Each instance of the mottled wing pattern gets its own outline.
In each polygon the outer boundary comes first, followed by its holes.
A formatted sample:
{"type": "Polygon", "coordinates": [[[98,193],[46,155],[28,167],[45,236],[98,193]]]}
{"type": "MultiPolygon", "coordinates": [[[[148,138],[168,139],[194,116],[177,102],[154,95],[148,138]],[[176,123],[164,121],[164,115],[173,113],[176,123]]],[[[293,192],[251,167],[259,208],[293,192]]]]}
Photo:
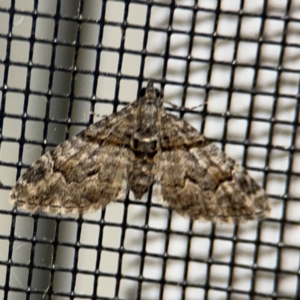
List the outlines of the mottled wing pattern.
{"type": "Polygon", "coordinates": [[[135,127],[135,105],[129,105],[120,112],[104,119],[92,125],[78,135],[66,141],[41,157],[22,175],[12,190],[10,196],[10,201],[20,208],[32,211],[44,211],[50,213],[83,213],[88,210],[95,210],[117,199],[124,199],[128,188],[128,174],[132,169],[133,152],[125,145],[130,143],[130,137],[135,127]]]}
{"type": "Polygon", "coordinates": [[[177,212],[195,219],[205,219],[213,221],[236,222],[263,218],[270,210],[269,200],[264,190],[232,159],[226,156],[217,146],[206,141],[204,137],[186,122],[166,113],[161,106],[161,98],[149,80],[147,88],[141,90],[139,99],[119,112],[92,125],[80,134],[63,143],[37,160],[17,182],[10,195],[10,200],[19,207],[33,211],[44,211],[52,213],[83,213],[89,210],[95,210],[117,199],[124,199],[127,191],[131,188],[137,200],[141,198],[153,183],[161,194],[164,202],[177,212]]]}
{"type": "Polygon", "coordinates": [[[161,191],[165,204],[169,206],[180,214],[188,216],[194,219],[206,219],[211,221],[238,222],[255,219],[263,218],[270,210],[270,206],[268,197],[263,189],[249,176],[247,172],[232,159],[226,156],[216,145],[206,142],[203,136],[183,120],[180,120],[169,114],[163,113],[161,128],[162,144],[163,150],[155,159],[157,166],[156,182],[161,185],[161,191]],[[173,130],[174,134],[169,133],[173,130]]]}

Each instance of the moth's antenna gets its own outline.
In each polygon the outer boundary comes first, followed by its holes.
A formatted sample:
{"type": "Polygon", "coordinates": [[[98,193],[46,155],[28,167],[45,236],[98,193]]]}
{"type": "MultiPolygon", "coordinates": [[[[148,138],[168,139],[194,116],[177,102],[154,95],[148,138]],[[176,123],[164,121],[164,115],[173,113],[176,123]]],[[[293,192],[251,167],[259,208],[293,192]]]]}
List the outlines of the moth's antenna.
{"type": "Polygon", "coordinates": [[[151,79],[149,79],[147,85],[147,89],[149,89],[154,88],[153,84],[153,80],[151,79]]]}

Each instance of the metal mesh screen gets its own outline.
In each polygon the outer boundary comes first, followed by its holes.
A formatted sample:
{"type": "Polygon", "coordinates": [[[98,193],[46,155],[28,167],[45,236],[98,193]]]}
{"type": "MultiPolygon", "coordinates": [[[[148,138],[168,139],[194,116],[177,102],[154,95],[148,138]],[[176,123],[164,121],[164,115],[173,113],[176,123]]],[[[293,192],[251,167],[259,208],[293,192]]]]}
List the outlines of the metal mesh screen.
{"type": "Polygon", "coordinates": [[[299,117],[300,27],[300,5],[298,0],[265,1],[169,0],[145,1],[55,0],[1,0],[0,5],[0,97],[1,101],[0,200],[0,299],[252,299],[300,299],[299,265],[300,235],[299,117]],[[138,90],[149,77],[163,90],[165,100],[181,108],[171,108],[169,112],[181,116],[245,167],[260,184],[265,187],[272,201],[272,212],[269,218],[260,223],[252,222],[236,226],[232,224],[213,224],[209,222],[192,222],[155,203],[149,193],[139,202],[131,198],[111,204],[105,209],[82,216],[47,216],[19,211],[8,202],[9,190],[23,171],[41,155],[102,117],[118,110],[137,97],[138,90]],[[189,109],[196,105],[203,105],[195,110],[189,109]]]}

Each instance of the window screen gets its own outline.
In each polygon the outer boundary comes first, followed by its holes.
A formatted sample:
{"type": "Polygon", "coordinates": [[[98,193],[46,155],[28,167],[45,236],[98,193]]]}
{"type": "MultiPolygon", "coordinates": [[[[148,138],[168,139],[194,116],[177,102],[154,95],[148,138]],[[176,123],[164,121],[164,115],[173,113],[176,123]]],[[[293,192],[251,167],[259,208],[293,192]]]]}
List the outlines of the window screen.
{"type": "Polygon", "coordinates": [[[299,267],[300,263],[300,213],[299,138],[300,6],[297,0],[269,1],[181,0],[133,1],[27,0],[1,0],[0,5],[0,146],[0,299],[208,299],[298,299],[300,295],[299,267]],[[183,118],[243,166],[268,193],[272,203],[272,214],[262,222],[250,222],[240,225],[205,222],[193,222],[152,201],[151,194],[146,194],[141,201],[134,201],[130,195],[123,201],[118,201],[101,210],[80,216],[33,214],[18,210],[9,203],[9,191],[21,174],[43,154],[105,116],[114,113],[136,99],[139,91],[149,78],[153,79],[156,87],[163,91],[165,104],[170,113],[183,118]]]}

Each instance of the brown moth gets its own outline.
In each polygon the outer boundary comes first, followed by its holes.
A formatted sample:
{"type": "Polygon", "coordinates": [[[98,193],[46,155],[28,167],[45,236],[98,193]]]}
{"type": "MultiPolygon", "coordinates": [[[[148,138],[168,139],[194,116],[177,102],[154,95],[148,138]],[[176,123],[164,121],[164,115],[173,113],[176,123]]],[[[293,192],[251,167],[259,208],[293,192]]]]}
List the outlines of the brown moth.
{"type": "Polygon", "coordinates": [[[270,203],[266,193],[248,174],[244,169],[196,130],[185,121],[167,113],[163,107],[160,93],[154,87],[150,80],[147,86],[140,91],[140,97],[120,111],[90,126],[78,135],[64,142],[37,160],[20,178],[10,193],[10,200],[18,207],[32,211],[43,211],[51,213],[83,213],[89,210],[96,210],[117,199],[123,200],[130,189],[134,193],[136,199],[140,199],[154,183],[158,186],[165,204],[180,214],[196,219],[204,218],[211,221],[238,222],[263,218],[270,210],[270,203]]]}

